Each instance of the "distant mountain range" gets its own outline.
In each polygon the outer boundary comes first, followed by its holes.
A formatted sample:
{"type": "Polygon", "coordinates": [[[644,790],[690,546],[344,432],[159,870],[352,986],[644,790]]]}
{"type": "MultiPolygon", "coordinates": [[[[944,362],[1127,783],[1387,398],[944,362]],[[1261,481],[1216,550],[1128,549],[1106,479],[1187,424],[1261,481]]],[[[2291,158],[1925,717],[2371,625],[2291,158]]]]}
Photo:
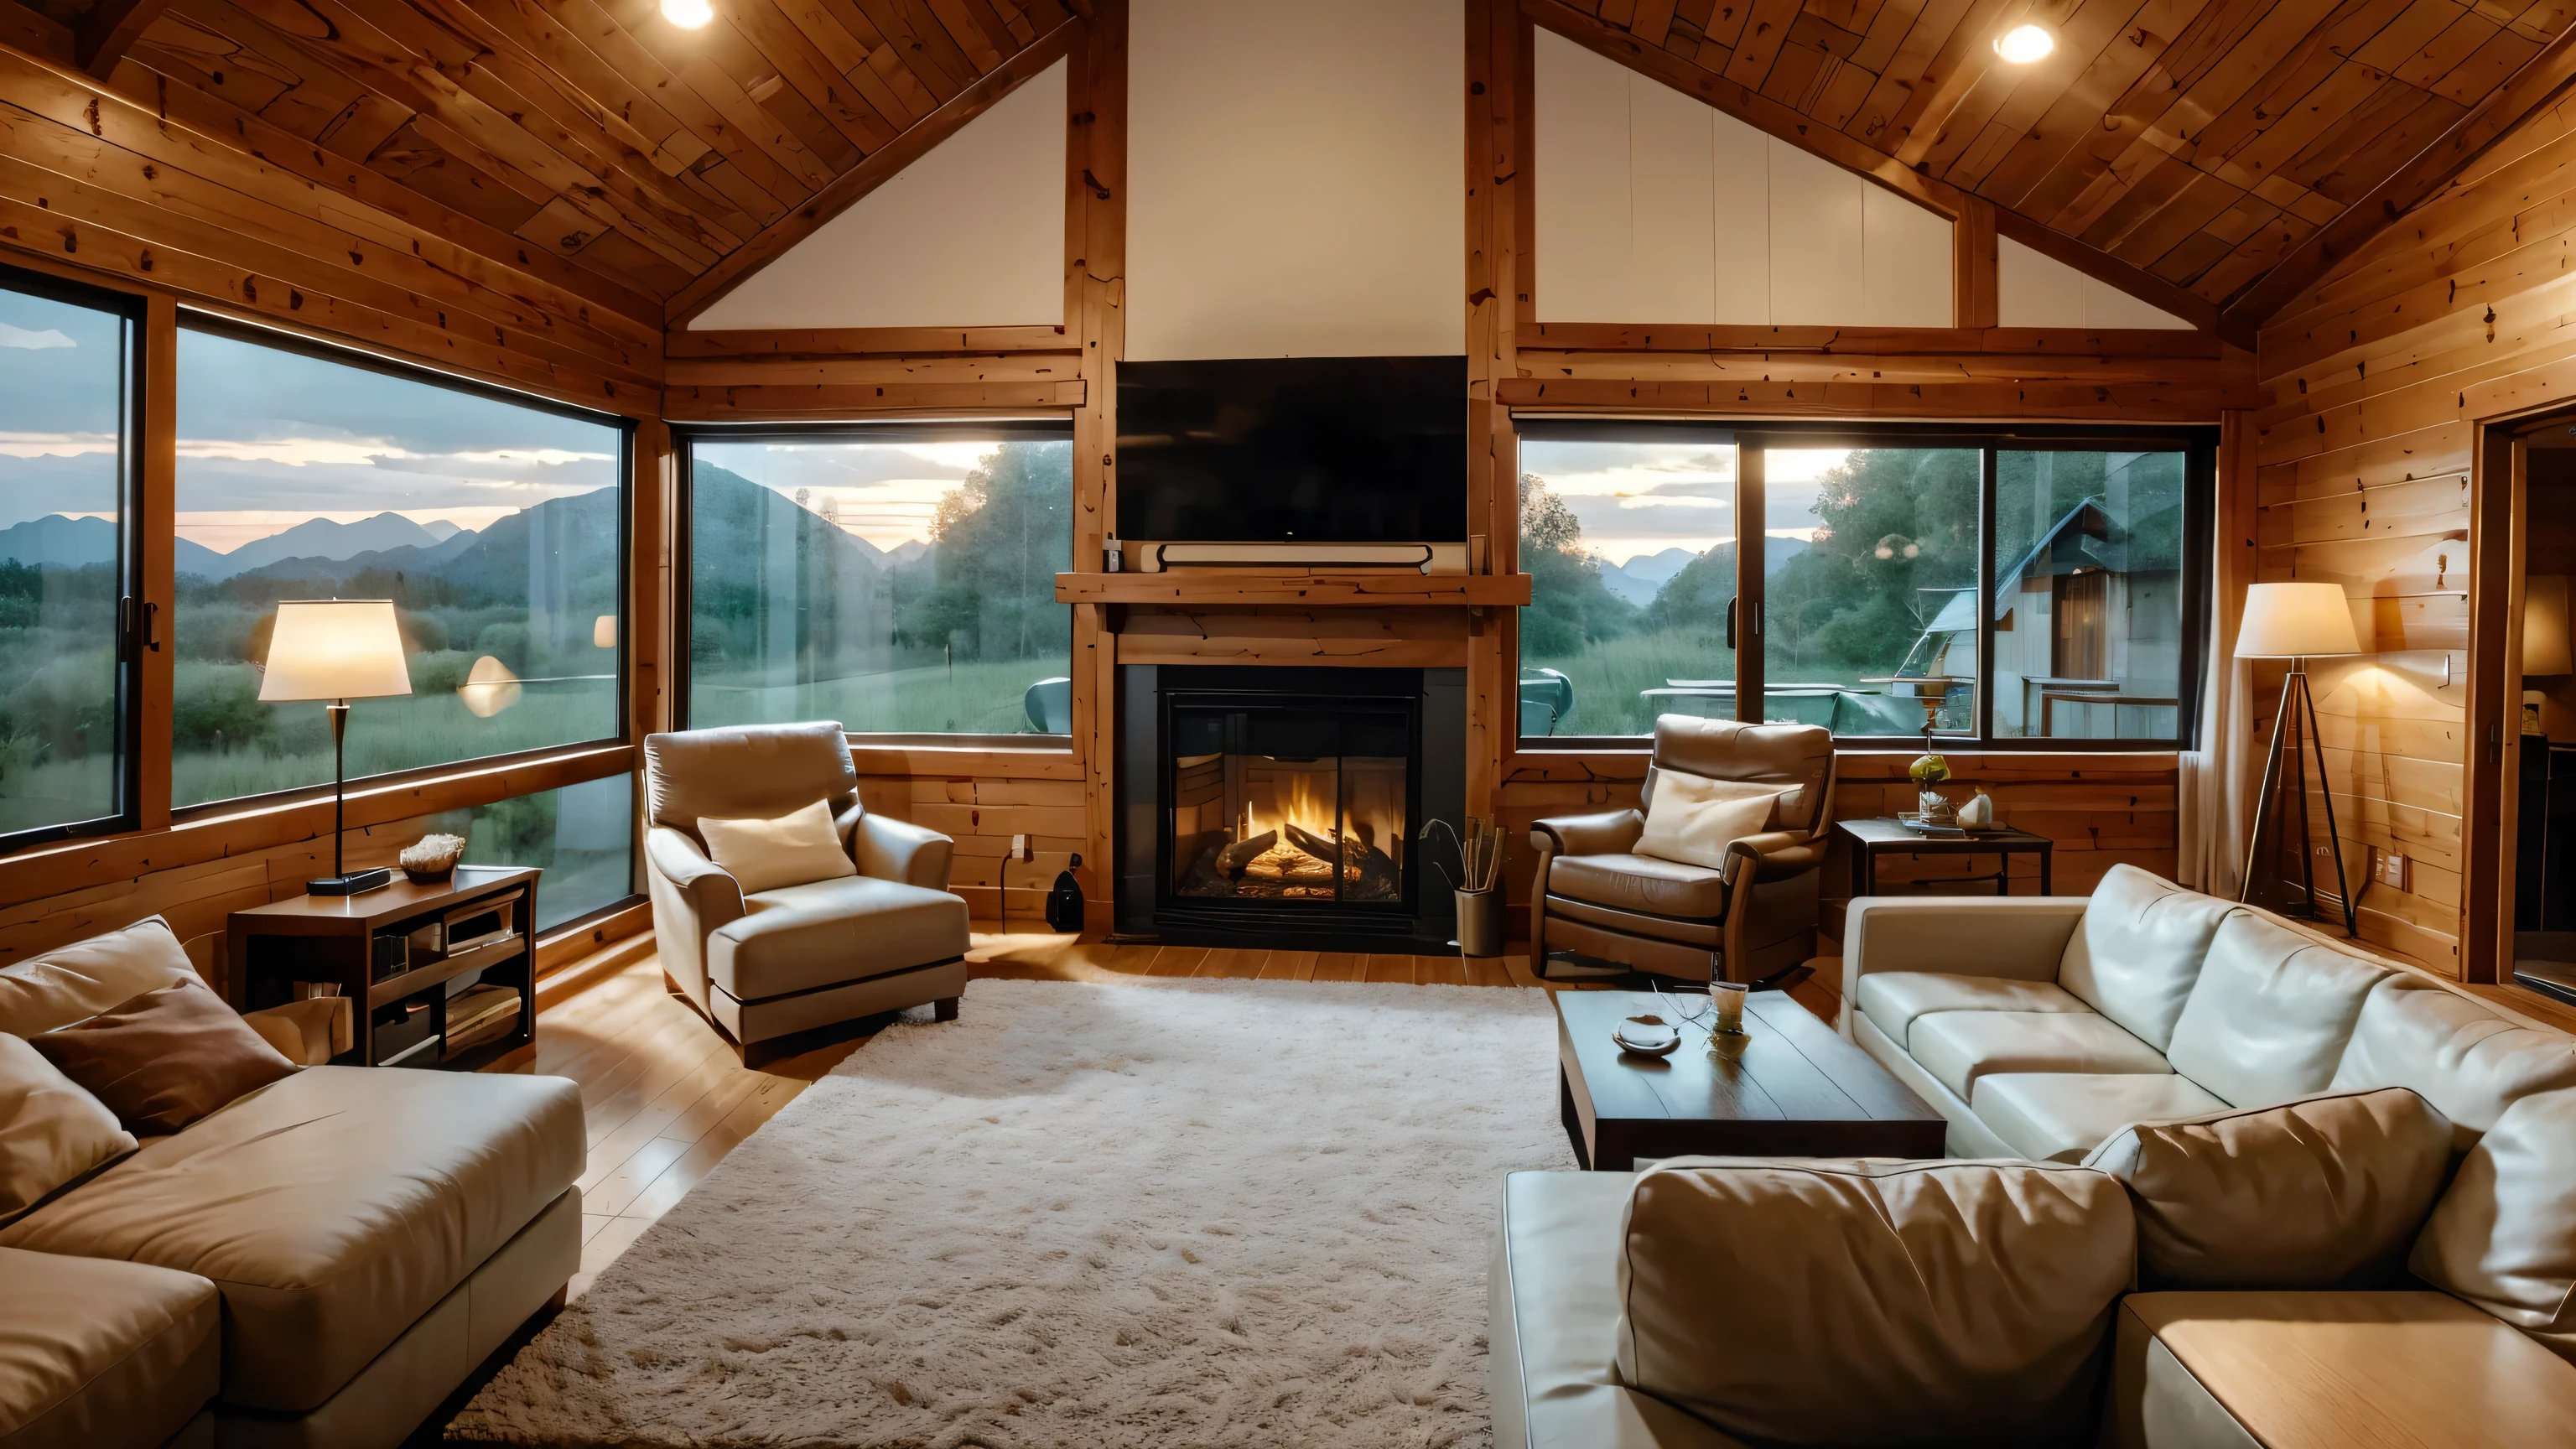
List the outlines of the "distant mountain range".
{"type": "MultiPolygon", "coordinates": [[[[468,550],[481,535],[443,519],[424,526],[391,511],[348,524],[316,518],[222,554],[181,537],[174,547],[174,571],[219,581],[240,574],[263,571],[293,576],[344,578],[380,561],[392,567],[433,567],[468,550]]],[[[0,558],[38,566],[74,567],[114,561],[117,541],[116,524],[103,518],[50,515],[0,530],[0,558]]]]}
{"type": "MultiPolygon", "coordinates": [[[[1650,555],[1634,556],[1623,565],[1599,559],[1601,580],[1612,593],[1641,609],[1651,604],[1662,586],[1701,555],[1675,546],[1650,555]]],[[[1768,538],[1764,574],[1775,574],[1788,560],[1810,547],[1804,540],[1768,538]]]]}

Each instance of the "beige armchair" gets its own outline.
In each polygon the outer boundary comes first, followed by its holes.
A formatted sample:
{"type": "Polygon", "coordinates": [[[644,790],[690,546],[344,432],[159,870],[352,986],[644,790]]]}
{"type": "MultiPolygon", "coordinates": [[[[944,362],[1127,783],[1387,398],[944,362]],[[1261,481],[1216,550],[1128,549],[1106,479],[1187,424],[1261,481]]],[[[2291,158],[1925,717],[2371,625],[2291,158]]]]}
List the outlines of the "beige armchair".
{"type": "Polygon", "coordinates": [[[953,842],[942,834],[864,811],[844,731],[836,721],[788,725],[731,727],[649,735],[644,743],[647,808],[646,873],[660,956],[671,986],[732,1037],[749,1064],[757,1044],[806,1029],[931,1002],[939,1020],[954,1020],[967,977],[968,911],[963,899],[946,891],[953,842]],[[702,818],[775,818],[818,801],[827,800],[859,875],[744,894],[735,879],[710,859],[697,823],[702,818]]]}
{"type": "Polygon", "coordinates": [[[1643,799],[1651,802],[1658,773],[1666,769],[1717,779],[1784,785],[1763,833],[1733,842],[1722,871],[1634,854],[1645,824],[1642,809],[1538,820],[1530,839],[1539,856],[1531,900],[1531,961],[1541,977],[1642,971],[1697,981],[1709,979],[1714,954],[1727,980],[1754,983],[1777,977],[1814,956],[1820,871],[1837,764],[1829,731],[1815,726],[1750,724],[1667,715],[1657,721],[1643,799]],[[1550,967],[1549,952],[1568,952],[1582,960],[1550,967]]]}

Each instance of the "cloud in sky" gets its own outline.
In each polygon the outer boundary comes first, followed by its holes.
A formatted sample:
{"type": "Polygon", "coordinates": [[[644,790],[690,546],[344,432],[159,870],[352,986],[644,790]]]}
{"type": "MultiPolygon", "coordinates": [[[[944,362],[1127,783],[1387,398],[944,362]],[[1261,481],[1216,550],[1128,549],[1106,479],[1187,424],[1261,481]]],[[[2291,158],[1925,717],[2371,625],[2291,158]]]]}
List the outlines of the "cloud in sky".
{"type": "Polygon", "coordinates": [[[78,344],[71,338],[55,328],[35,330],[0,322],[0,348],[34,351],[62,348],[75,348],[78,344]]]}
{"type": "Polygon", "coordinates": [[[829,499],[840,527],[885,550],[909,541],[926,540],[939,500],[1000,446],[990,441],[878,443],[701,443],[696,457],[787,496],[807,490],[809,506],[820,512],[829,499]]]}

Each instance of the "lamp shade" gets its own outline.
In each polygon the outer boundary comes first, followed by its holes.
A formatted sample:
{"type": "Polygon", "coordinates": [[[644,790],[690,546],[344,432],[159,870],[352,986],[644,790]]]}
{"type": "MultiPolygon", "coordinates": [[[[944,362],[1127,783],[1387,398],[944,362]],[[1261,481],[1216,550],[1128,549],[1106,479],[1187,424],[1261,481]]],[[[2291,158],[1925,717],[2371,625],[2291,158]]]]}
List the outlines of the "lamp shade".
{"type": "Polygon", "coordinates": [[[2523,626],[2522,673],[2526,675],[2560,675],[2576,673],[2576,651],[2571,651],[2568,578],[2564,576],[2528,576],[2525,582],[2525,606],[2523,626]]]}
{"type": "Polygon", "coordinates": [[[328,700],[410,694],[410,682],[394,605],[390,600],[334,600],[326,601],[280,601],[273,629],[259,698],[263,701],[328,700]]]}
{"type": "Polygon", "coordinates": [[[2250,584],[2234,653],[2241,658],[2349,655],[2361,652],[2344,589],[2337,584],[2280,582],[2250,584]]]}

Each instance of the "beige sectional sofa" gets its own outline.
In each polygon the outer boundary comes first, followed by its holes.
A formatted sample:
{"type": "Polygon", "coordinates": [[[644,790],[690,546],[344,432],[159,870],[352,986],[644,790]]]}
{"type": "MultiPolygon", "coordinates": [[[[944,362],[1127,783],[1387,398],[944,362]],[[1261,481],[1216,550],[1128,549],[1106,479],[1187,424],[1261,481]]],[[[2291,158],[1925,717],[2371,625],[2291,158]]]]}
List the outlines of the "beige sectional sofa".
{"type": "MultiPolygon", "coordinates": [[[[2064,1389],[2069,1344],[2097,1355],[2081,1381],[2096,1397],[2081,1439],[2157,1448],[2351,1442],[2576,1443],[2576,1039],[2412,969],[2122,866],[2089,898],[1882,898],[1854,901],[1845,932],[1843,1031],[1946,1116],[1955,1171],[1930,1208],[1919,1165],[1680,1159],[1642,1173],[1522,1173],[1507,1181],[1491,1286],[1496,1443],[1511,1449],[1833,1442],[1832,1407],[1860,1400],[1915,1407],[1871,1442],[1930,1442],[1943,1387],[1982,1374],[1997,1405],[2064,1389]],[[2141,1234],[2128,1288],[2167,1289],[2148,1269],[2157,1210],[2133,1176],[2137,1123],[2244,1122],[2257,1108],[2354,1100],[2393,1087],[2414,1092],[2434,1168],[2396,1246],[2412,1273],[2326,1291],[2280,1284],[2102,1294],[2097,1278],[2120,1263],[2038,1233],[2067,1212],[2033,1204],[2084,1176],[2126,1183],[2141,1234]],[[1812,1321],[1842,1325],[1841,1346],[1811,1373],[1846,1376],[1843,1397],[1820,1396],[1784,1421],[1807,1377],[1794,1354],[1715,1399],[1676,1390],[1669,1366],[1756,1359],[1812,1321]],[[1697,1233],[1734,1276],[1688,1285],[1675,1235],[1697,1233]],[[1854,1281],[1840,1268],[1880,1238],[1908,1245],[1899,1271],[1854,1281]],[[2054,1371],[2001,1328],[2057,1311],[2054,1371]],[[1850,1364],[1894,1362],[1904,1371],[1875,1389],[1847,1378],[1850,1364]],[[1690,1180],[1714,1194],[1692,1213],[1669,1206],[1690,1180]],[[1736,1261],[1732,1245],[1753,1236],[1764,1253],[1736,1261]]],[[[2311,1141],[2328,1192],[2358,1204],[2384,1189],[2361,1145],[2311,1141]]],[[[2258,1174],[2238,1183],[2222,1151],[2208,1188],[2251,1221],[2279,1227],[2280,1207],[2258,1174]]],[[[2119,1191],[2091,1219],[2132,1211],[2119,1191]]],[[[2185,1228],[2224,1234],[2224,1215],[2185,1228]]]]}
{"type": "MultiPolygon", "coordinates": [[[[579,1264],[586,1135],[578,1088],[563,1078],[311,1065],[139,1149],[0,1228],[0,1449],[145,1449],[165,1443],[350,1449],[396,1445],[527,1319],[559,1295],[579,1264]]],[[[92,995],[158,989],[178,948],[157,918],[116,935],[142,944],[126,961],[90,942],[72,970],[105,981],[92,995]]],[[[63,1025],[62,992],[44,990],[48,959],[0,969],[0,1032],[27,1036],[63,1025]]],[[[305,1028],[289,1018],[255,1023],[274,1041],[293,1042],[305,1028]]],[[[328,1041],[292,1060],[328,1059],[328,1041]]]]}

